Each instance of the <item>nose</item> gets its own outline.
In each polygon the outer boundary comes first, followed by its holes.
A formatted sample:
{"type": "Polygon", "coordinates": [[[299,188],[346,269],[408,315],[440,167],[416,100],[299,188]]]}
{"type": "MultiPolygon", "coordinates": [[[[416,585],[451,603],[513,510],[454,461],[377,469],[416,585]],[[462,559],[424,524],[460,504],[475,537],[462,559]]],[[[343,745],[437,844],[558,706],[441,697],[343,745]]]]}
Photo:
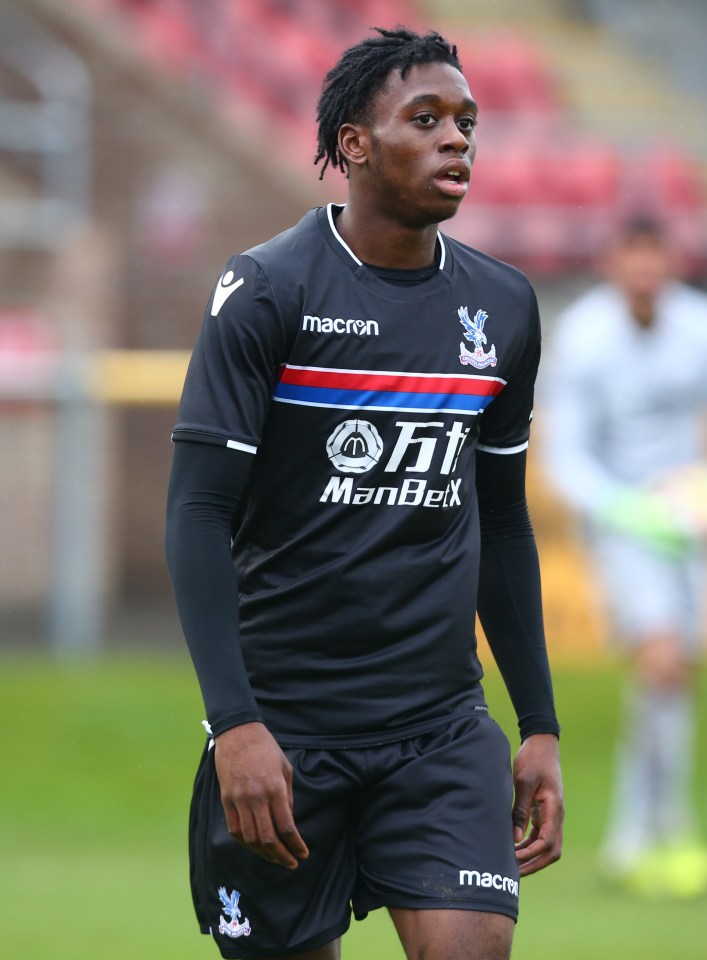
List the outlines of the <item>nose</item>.
{"type": "Polygon", "coordinates": [[[457,152],[463,155],[469,151],[470,147],[470,140],[474,135],[472,130],[471,135],[467,134],[460,130],[454,117],[446,117],[441,129],[442,135],[439,142],[438,148],[440,152],[451,151],[457,152]]]}

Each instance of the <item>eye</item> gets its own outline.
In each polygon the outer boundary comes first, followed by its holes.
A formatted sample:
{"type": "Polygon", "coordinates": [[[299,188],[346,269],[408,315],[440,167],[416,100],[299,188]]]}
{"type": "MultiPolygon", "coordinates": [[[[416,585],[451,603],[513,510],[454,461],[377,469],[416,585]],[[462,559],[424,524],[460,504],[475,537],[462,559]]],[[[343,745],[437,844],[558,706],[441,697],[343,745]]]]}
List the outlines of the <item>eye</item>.
{"type": "Polygon", "coordinates": [[[464,132],[471,132],[476,126],[478,121],[476,116],[471,115],[460,118],[457,123],[460,130],[464,132]]]}
{"type": "Polygon", "coordinates": [[[418,114],[415,118],[414,117],[415,122],[423,126],[427,127],[432,126],[436,121],[436,117],[430,113],[418,114]]]}

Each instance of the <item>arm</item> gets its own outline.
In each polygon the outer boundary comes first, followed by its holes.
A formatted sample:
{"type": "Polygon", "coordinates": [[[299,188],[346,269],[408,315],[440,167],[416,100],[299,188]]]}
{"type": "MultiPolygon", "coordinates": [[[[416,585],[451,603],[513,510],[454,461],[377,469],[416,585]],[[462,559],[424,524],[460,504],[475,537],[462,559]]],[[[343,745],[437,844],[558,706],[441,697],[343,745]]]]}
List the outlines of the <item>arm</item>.
{"type": "Polygon", "coordinates": [[[166,553],[182,626],[195,667],[215,742],[215,761],[228,828],[234,838],[267,859],[292,869],[307,855],[307,848],[296,828],[292,813],[292,767],[264,725],[249,683],[239,641],[238,622],[238,586],[231,556],[231,529],[250,474],[252,455],[207,443],[176,442],[168,496],[166,531],[166,553]]]}
{"type": "Polygon", "coordinates": [[[525,496],[526,451],[501,456],[477,451],[476,483],[479,505],[481,548],[478,607],[479,617],[517,714],[522,741],[536,733],[559,734],[545,641],[538,554],[525,496]]]}
{"type": "Polygon", "coordinates": [[[507,385],[483,415],[477,449],[476,483],[479,501],[481,549],[478,613],[517,714],[522,741],[513,766],[515,794],[512,816],[521,876],[532,874],[560,858],[564,809],[558,745],[558,730],[545,643],[537,550],[525,500],[525,468],[541,342],[539,312],[534,292],[527,286],[527,339],[518,344],[514,366],[509,369],[507,385]]]}
{"type": "Polygon", "coordinates": [[[166,555],[181,623],[199,682],[211,731],[215,737],[237,725],[263,719],[248,682],[240,644],[238,625],[238,586],[231,554],[231,524],[248,481],[253,455],[203,443],[175,441],[168,496],[165,539],[166,555]]]}
{"type": "Polygon", "coordinates": [[[593,380],[593,372],[588,368],[585,344],[572,345],[571,337],[559,331],[556,335],[544,383],[543,429],[541,451],[549,474],[558,490],[574,509],[586,515],[593,515],[602,503],[611,500],[621,489],[621,485],[595,453],[597,437],[601,432],[598,408],[597,386],[593,380]]]}
{"type": "MultiPolygon", "coordinates": [[[[547,378],[542,450],[548,474],[560,494],[573,509],[603,527],[636,537],[669,554],[680,555],[691,543],[691,529],[666,497],[656,491],[645,489],[641,484],[622,481],[603,462],[598,439],[603,433],[601,385],[592,353],[588,349],[585,325],[577,325],[578,316],[571,313],[559,321],[547,378]]],[[[581,313],[578,319],[587,320],[581,313]]]]}
{"type": "Polygon", "coordinates": [[[525,498],[525,451],[507,455],[479,452],[477,456],[477,490],[479,498],[481,537],[481,556],[478,610],[481,622],[518,717],[522,744],[514,763],[515,797],[513,811],[514,832],[521,875],[533,873],[559,859],[562,844],[563,796],[558,744],[559,728],[556,716],[544,634],[538,556],[525,498]]]}
{"type": "Polygon", "coordinates": [[[232,528],[239,522],[240,502],[246,491],[252,464],[269,411],[277,370],[288,349],[287,325],[266,275],[250,256],[236,256],[228,262],[210,298],[189,366],[174,432],[175,448],[168,498],[166,550],[181,622],[195,667],[215,740],[215,761],[228,830],[235,839],[267,859],[293,869],[308,852],[292,817],[292,772],[289,763],[265,726],[249,683],[239,638],[238,583],[231,555],[232,528]]]}

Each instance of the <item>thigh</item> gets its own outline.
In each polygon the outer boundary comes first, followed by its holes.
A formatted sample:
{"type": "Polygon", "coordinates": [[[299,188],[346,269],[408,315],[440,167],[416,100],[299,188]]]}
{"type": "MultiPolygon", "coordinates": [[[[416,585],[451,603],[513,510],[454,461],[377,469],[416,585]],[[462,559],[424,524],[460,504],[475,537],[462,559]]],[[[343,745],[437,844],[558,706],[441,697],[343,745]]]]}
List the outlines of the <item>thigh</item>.
{"type": "Polygon", "coordinates": [[[390,913],[408,960],[506,960],[510,957],[514,926],[513,920],[504,915],[482,912],[443,910],[414,911],[392,908],[390,913]]]}
{"type": "Polygon", "coordinates": [[[694,573],[696,559],[691,555],[673,557],[637,539],[620,534],[603,531],[595,533],[592,540],[595,567],[602,583],[610,618],[620,638],[630,646],[638,645],[646,638],[658,634],[673,634],[678,638],[686,654],[690,653],[698,637],[695,627],[695,615],[699,601],[699,588],[695,589],[696,579],[694,573]]]}
{"type": "Polygon", "coordinates": [[[193,900],[202,933],[212,935],[224,958],[231,960],[301,956],[307,960],[336,960],[339,954],[337,941],[350,924],[350,902],[356,875],[347,772],[323,751],[287,750],[293,769],[294,816],[300,831],[309,846],[310,856],[293,871],[268,862],[240,845],[228,835],[211,749],[204,754],[195,785],[190,816],[190,866],[193,900]]]}
{"type": "Polygon", "coordinates": [[[509,743],[498,725],[485,713],[460,719],[430,733],[379,749],[380,776],[362,795],[356,814],[356,841],[359,858],[359,881],[353,902],[356,917],[380,906],[424,911],[442,910],[499,913],[513,920],[517,919],[519,880],[512,830],[513,791],[509,743]]]}
{"type": "Polygon", "coordinates": [[[278,958],[274,958],[268,957],[267,960],[341,960],[341,941],[338,939],[323,947],[303,953],[290,954],[286,957],[278,958]]]}

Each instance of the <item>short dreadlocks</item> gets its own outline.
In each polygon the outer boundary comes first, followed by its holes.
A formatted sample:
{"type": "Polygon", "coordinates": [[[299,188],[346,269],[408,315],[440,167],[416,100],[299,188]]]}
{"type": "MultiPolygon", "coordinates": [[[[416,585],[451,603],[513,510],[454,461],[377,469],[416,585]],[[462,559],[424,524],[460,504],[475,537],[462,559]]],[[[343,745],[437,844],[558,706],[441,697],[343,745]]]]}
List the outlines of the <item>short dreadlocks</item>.
{"type": "Polygon", "coordinates": [[[373,97],[382,89],[389,74],[396,69],[403,79],[410,67],[417,64],[444,63],[461,70],[456,46],[449,43],[437,32],[429,31],[423,36],[398,25],[394,30],[375,28],[380,36],[368,38],[345,50],[338,62],[325,77],[317,109],[318,135],[318,150],[313,163],[324,160],[319,179],[323,177],[329,163],[343,173],[348,173],[348,164],[338,148],[338,131],[345,122],[363,122],[369,119],[373,97]]]}

